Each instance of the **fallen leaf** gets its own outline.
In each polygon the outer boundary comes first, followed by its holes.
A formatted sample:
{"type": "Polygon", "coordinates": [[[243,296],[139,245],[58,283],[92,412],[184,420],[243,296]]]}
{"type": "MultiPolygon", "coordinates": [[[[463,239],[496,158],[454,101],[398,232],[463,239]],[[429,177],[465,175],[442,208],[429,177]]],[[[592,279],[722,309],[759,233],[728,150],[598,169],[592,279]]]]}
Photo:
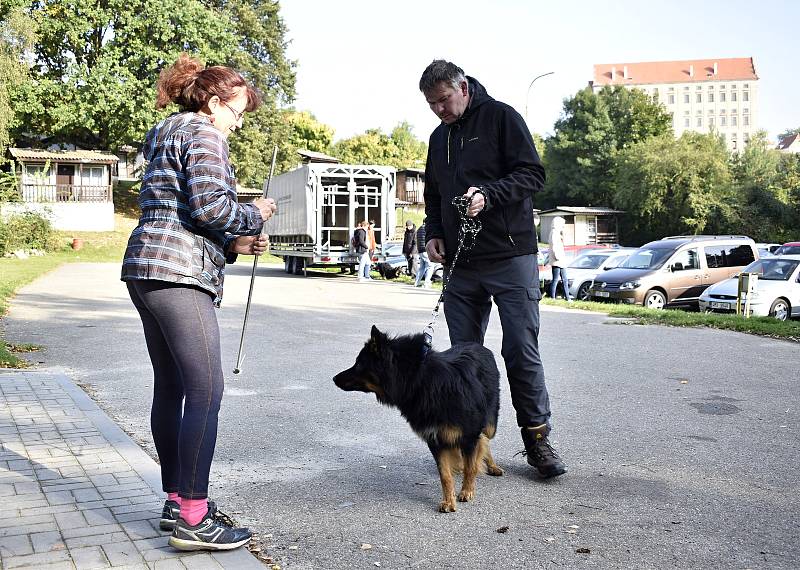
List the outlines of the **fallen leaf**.
{"type": "Polygon", "coordinates": [[[573,529],[569,529],[565,531],[565,532],[569,534],[576,534],[577,532],[577,531],[573,529]]]}
{"type": "Polygon", "coordinates": [[[590,554],[590,552],[591,552],[589,548],[577,548],[575,552],[581,554],[590,554]]]}
{"type": "Polygon", "coordinates": [[[689,383],[688,380],[682,380],[681,379],[680,384],[684,384],[684,385],[689,383]]]}
{"type": "Polygon", "coordinates": [[[568,528],[573,529],[578,529],[581,528],[577,525],[569,525],[568,528]]]}
{"type": "Polygon", "coordinates": [[[299,547],[296,545],[292,545],[287,548],[290,550],[298,550],[299,547]]]}
{"type": "Polygon", "coordinates": [[[544,540],[545,542],[550,543],[554,542],[555,540],[555,538],[553,537],[546,537],[544,540]]]}
{"type": "Polygon", "coordinates": [[[374,561],[374,565],[377,567],[380,567],[381,565],[381,563],[376,561],[375,563],[374,561]]]}
{"type": "Polygon", "coordinates": [[[498,534],[499,533],[507,533],[509,529],[509,527],[508,526],[504,526],[497,529],[498,534]]]}
{"type": "Polygon", "coordinates": [[[367,543],[362,543],[360,548],[363,550],[367,550],[372,549],[372,545],[367,543]]]}
{"type": "Polygon", "coordinates": [[[382,465],[378,467],[382,469],[387,469],[387,466],[386,465],[382,465]]]}

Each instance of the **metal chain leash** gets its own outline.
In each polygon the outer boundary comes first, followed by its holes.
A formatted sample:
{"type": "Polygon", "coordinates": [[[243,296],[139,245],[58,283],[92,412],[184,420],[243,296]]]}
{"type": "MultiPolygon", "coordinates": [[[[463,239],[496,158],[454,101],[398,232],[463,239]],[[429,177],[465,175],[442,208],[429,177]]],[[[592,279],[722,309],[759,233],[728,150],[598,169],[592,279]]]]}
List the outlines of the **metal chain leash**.
{"type": "Polygon", "coordinates": [[[456,196],[451,202],[458,212],[459,218],[458,246],[448,270],[442,281],[442,291],[433,310],[431,322],[423,329],[426,348],[431,349],[435,322],[439,315],[439,310],[444,298],[446,289],[455,269],[458,258],[462,251],[468,252],[474,248],[478,234],[482,227],[481,221],[476,218],[467,215],[472,199],[471,197],[461,196],[456,196]]]}

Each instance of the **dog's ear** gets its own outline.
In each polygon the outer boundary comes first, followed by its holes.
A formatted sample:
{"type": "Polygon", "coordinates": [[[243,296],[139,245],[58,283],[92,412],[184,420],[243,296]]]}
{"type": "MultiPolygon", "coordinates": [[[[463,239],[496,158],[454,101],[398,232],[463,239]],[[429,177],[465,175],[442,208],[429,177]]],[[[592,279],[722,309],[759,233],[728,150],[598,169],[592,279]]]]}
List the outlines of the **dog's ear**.
{"type": "Polygon", "coordinates": [[[371,331],[371,336],[368,345],[371,351],[377,354],[380,353],[380,348],[384,343],[387,337],[384,333],[383,333],[373,324],[371,331]]]}

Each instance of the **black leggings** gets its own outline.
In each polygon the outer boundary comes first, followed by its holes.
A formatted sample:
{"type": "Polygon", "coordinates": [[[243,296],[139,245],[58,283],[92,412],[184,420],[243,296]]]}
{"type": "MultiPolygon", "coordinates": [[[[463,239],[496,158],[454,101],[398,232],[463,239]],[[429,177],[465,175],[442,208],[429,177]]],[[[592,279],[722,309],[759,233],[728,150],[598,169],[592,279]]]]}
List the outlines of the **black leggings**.
{"type": "Polygon", "coordinates": [[[207,498],[210,468],[216,443],[218,417],[224,386],[220,352],[219,330],[211,295],[194,287],[153,280],[127,281],[129,294],[141,317],[147,346],[154,372],[154,392],[151,413],[151,430],[161,466],[163,491],[176,492],[183,498],[198,499],[207,498]]]}

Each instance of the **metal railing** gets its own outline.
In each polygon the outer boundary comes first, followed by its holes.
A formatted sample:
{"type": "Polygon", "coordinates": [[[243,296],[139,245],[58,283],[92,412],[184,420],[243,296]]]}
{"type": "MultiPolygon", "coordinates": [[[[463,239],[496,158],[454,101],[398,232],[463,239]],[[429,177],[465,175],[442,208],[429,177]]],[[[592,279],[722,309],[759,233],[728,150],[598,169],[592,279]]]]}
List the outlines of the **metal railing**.
{"type": "Polygon", "coordinates": [[[19,185],[23,202],[105,202],[111,200],[111,185],[82,185],[60,184],[55,185],[32,183],[24,183],[19,185]]]}
{"type": "Polygon", "coordinates": [[[397,200],[408,202],[414,204],[423,203],[423,191],[420,189],[413,189],[409,190],[402,188],[397,191],[397,200]]]}

